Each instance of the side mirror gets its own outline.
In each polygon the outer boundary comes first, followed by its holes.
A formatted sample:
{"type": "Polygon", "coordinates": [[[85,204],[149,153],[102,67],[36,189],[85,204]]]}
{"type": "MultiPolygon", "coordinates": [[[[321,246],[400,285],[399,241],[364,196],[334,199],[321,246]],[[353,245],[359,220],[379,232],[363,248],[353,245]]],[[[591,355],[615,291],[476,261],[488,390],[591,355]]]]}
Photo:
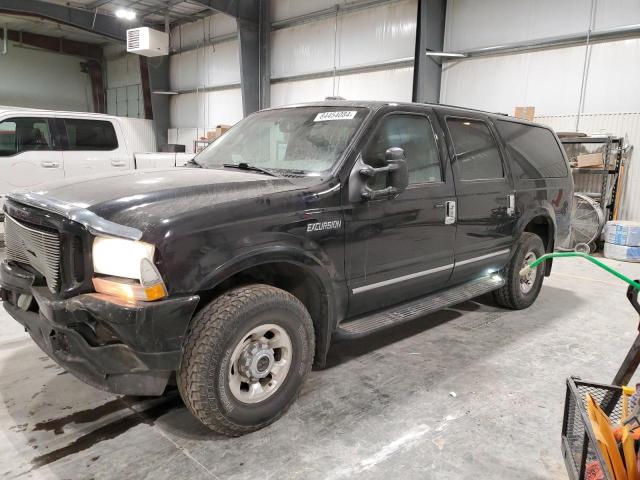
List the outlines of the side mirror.
{"type": "Polygon", "coordinates": [[[358,159],[350,177],[350,200],[354,202],[364,200],[372,200],[385,197],[390,198],[395,197],[407,188],[408,184],[408,170],[403,149],[398,147],[393,147],[386,150],[385,155],[385,166],[377,168],[372,167],[364,163],[360,156],[358,159]],[[380,174],[388,174],[388,182],[386,188],[379,190],[373,190],[367,184],[368,180],[380,174]]]}

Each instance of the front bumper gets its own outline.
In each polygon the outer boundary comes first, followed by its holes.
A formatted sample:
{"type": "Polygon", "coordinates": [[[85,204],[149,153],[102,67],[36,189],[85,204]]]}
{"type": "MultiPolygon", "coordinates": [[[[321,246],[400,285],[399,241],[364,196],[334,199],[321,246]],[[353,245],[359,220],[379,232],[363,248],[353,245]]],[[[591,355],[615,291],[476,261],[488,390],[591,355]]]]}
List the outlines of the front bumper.
{"type": "Polygon", "coordinates": [[[61,366],[85,382],[97,388],[119,394],[142,395],[160,395],[164,390],[171,374],[178,367],[181,355],[182,342],[199,299],[196,295],[172,298],[154,302],[131,302],[100,294],[84,294],[64,300],[52,295],[46,287],[34,286],[36,276],[14,264],[5,261],[0,264],[0,294],[6,311],[22,325],[39,347],[61,366]],[[33,305],[26,311],[17,306],[17,299],[21,295],[32,295],[37,308],[33,305]]]}

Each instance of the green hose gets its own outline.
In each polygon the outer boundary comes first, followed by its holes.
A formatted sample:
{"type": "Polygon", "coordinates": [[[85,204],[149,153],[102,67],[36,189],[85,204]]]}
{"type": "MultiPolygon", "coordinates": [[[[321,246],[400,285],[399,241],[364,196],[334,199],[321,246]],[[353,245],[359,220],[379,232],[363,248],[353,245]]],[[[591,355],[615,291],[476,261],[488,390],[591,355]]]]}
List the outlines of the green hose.
{"type": "Polygon", "coordinates": [[[558,252],[554,253],[550,253],[543,255],[527,266],[520,270],[520,275],[525,275],[529,270],[537,267],[541,263],[551,258],[570,257],[581,257],[591,262],[637,289],[640,290],[640,284],[593,257],[587,254],[580,252],[558,252]]]}

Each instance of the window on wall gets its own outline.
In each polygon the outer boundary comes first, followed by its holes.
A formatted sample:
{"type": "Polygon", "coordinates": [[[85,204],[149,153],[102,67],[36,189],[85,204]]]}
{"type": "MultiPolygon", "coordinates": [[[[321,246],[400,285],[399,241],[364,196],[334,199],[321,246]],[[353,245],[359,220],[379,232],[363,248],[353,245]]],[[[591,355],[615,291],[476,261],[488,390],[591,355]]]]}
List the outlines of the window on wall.
{"type": "Polygon", "coordinates": [[[5,120],[0,123],[0,156],[12,156],[27,151],[33,151],[50,150],[53,148],[51,140],[51,135],[48,120],[44,118],[34,117],[26,117],[24,118],[13,118],[5,120]]]}
{"type": "Polygon", "coordinates": [[[96,151],[106,151],[118,149],[118,144],[115,130],[112,123],[108,121],[103,121],[83,119],[64,119],[68,140],[68,149],[73,150],[96,151]]]}
{"type": "MultiPolygon", "coordinates": [[[[409,184],[416,184],[442,181],[442,175],[439,154],[434,134],[429,120],[425,116],[396,114],[386,117],[376,131],[364,154],[364,162],[376,168],[385,166],[385,156],[387,148],[399,147],[404,150],[409,173],[409,184]]],[[[386,178],[382,175],[377,175],[370,187],[379,189],[386,187],[386,178]]]]}
{"type": "Polygon", "coordinates": [[[457,168],[460,179],[464,181],[493,179],[504,178],[504,171],[500,153],[495,140],[487,124],[483,121],[470,119],[449,117],[446,121],[447,125],[455,151],[457,168]]]}
{"type": "Polygon", "coordinates": [[[546,128],[507,121],[497,121],[496,125],[499,132],[505,142],[510,155],[513,160],[512,165],[513,176],[519,179],[532,179],[566,177],[568,172],[564,157],[561,148],[552,132],[546,128]]]}

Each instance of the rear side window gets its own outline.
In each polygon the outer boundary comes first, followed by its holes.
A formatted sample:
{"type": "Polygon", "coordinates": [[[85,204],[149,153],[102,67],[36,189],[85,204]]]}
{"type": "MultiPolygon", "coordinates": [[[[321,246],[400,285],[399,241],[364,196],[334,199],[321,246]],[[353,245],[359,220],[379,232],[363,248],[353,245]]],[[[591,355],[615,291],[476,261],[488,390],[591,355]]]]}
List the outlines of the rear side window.
{"type": "Polygon", "coordinates": [[[26,117],[24,118],[11,118],[0,122],[0,156],[12,156],[27,151],[33,151],[52,150],[51,134],[49,127],[49,123],[46,118],[34,117],[26,117]]]}
{"type": "Polygon", "coordinates": [[[496,126],[507,146],[513,165],[512,171],[515,178],[522,179],[533,179],[566,177],[568,173],[563,154],[552,132],[546,128],[505,121],[497,121],[496,126]]]}
{"type": "Polygon", "coordinates": [[[108,151],[118,149],[118,144],[115,130],[111,122],[105,121],[82,119],[64,119],[68,140],[68,150],[95,151],[108,151]]]}
{"type": "Polygon", "coordinates": [[[448,117],[446,121],[455,152],[457,168],[461,180],[466,181],[504,178],[504,172],[501,157],[497,144],[486,123],[482,121],[463,118],[456,118],[448,117]]]}

